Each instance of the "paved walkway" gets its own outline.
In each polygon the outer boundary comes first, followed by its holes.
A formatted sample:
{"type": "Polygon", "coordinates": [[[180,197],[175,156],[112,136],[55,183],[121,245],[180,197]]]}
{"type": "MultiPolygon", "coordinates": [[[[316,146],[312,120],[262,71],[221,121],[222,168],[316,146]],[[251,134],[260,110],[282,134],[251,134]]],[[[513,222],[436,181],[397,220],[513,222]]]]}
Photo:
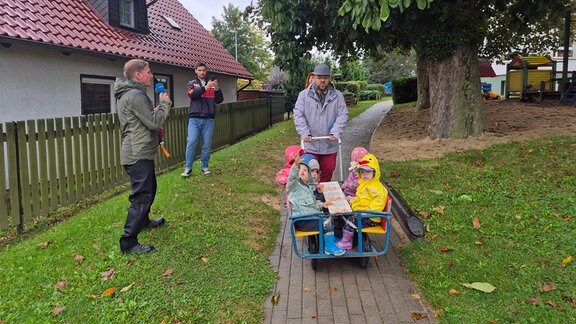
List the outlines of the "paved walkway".
{"type": "MultiPolygon", "coordinates": [[[[429,309],[411,295],[417,293],[415,287],[406,277],[397,254],[397,248],[402,242],[397,231],[391,233],[389,251],[383,256],[372,258],[366,269],[359,269],[355,258],[320,259],[317,271],[312,270],[310,259],[301,259],[294,255],[286,210],[281,211],[281,230],[277,239],[277,246],[270,258],[272,267],[277,270],[279,277],[275,288],[266,302],[265,323],[414,323],[411,313],[428,314],[427,318],[420,319],[416,323],[433,323],[433,317],[429,309]],[[274,306],[270,300],[275,294],[279,294],[278,303],[274,306]]],[[[392,102],[383,102],[375,105],[360,115],[348,122],[345,133],[342,137],[342,147],[343,165],[348,166],[352,149],[358,145],[368,148],[374,131],[391,107],[392,102]]],[[[339,178],[338,166],[333,178],[339,178]]],[[[348,173],[345,166],[344,177],[348,173]]]]}

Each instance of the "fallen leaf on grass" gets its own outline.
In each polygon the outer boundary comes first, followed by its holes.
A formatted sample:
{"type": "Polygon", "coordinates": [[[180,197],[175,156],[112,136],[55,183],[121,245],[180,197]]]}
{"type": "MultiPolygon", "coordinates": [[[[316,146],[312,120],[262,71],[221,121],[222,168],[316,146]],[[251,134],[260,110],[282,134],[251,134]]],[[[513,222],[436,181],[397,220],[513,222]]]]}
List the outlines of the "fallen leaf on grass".
{"type": "Polygon", "coordinates": [[[438,247],[438,249],[439,251],[444,253],[451,252],[452,250],[452,249],[445,246],[442,246],[438,247]]]}
{"type": "Polygon", "coordinates": [[[93,299],[100,297],[100,295],[91,294],[87,294],[89,295],[86,295],[86,297],[93,299]]]}
{"type": "Polygon", "coordinates": [[[420,211],[419,214],[421,217],[425,219],[429,217],[430,215],[430,213],[425,211],[420,211]]]}
{"type": "Polygon", "coordinates": [[[439,308],[435,310],[434,313],[434,317],[437,318],[439,317],[443,310],[442,308],[439,308]]]}
{"type": "Polygon", "coordinates": [[[112,227],[118,227],[122,226],[122,223],[120,222],[113,222],[112,225],[112,227]]]}
{"type": "Polygon", "coordinates": [[[84,258],[82,255],[76,253],[76,254],[71,255],[73,256],[71,257],[76,260],[77,265],[79,266],[83,264],[84,258]]]}
{"type": "Polygon", "coordinates": [[[58,291],[62,292],[64,288],[68,285],[68,283],[64,281],[59,281],[61,282],[57,282],[54,286],[58,291]]]}
{"type": "Polygon", "coordinates": [[[478,218],[479,217],[474,217],[472,222],[474,229],[479,229],[481,227],[480,222],[478,218]]]}
{"type": "Polygon", "coordinates": [[[47,241],[43,242],[42,242],[36,245],[40,248],[45,248],[49,246],[51,242],[47,241]]]}
{"type": "Polygon", "coordinates": [[[566,257],[564,260],[563,258],[562,264],[565,266],[569,264],[573,261],[573,257],[571,256],[566,257]]]}
{"type": "Polygon", "coordinates": [[[492,292],[496,289],[494,286],[489,283],[483,282],[475,282],[473,283],[460,283],[465,287],[481,291],[486,293],[490,293],[492,292]]]}
{"type": "Polygon", "coordinates": [[[571,297],[567,296],[563,296],[562,299],[567,302],[573,304],[571,305],[576,306],[576,298],[571,297]]]}
{"type": "Polygon", "coordinates": [[[455,261],[456,260],[453,259],[449,260],[449,265],[450,267],[454,267],[455,265],[455,261]]]}
{"type": "Polygon", "coordinates": [[[129,260],[131,261],[127,262],[127,268],[130,268],[135,264],[136,260],[129,260]]]}
{"type": "Polygon", "coordinates": [[[450,289],[449,292],[449,294],[453,296],[458,295],[461,293],[455,289],[450,289]]]}
{"type": "Polygon", "coordinates": [[[66,307],[64,306],[57,306],[53,308],[53,311],[52,309],[54,315],[58,315],[65,310],[66,310],[66,307]]]}
{"type": "Polygon", "coordinates": [[[546,262],[542,262],[541,261],[540,266],[542,269],[546,269],[548,266],[546,262]]]}
{"type": "Polygon", "coordinates": [[[277,305],[279,300],[280,294],[280,292],[278,292],[272,296],[271,301],[273,305],[277,305]]]}
{"type": "Polygon", "coordinates": [[[428,314],[422,313],[411,312],[410,316],[413,321],[417,321],[421,319],[429,317],[426,315],[428,314]]]}
{"type": "Polygon", "coordinates": [[[135,282],[131,283],[131,284],[127,286],[122,288],[120,291],[121,293],[125,292],[129,290],[134,286],[135,282]]]}
{"type": "Polygon", "coordinates": [[[539,286],[540,291],[543,293],[546,293],[555,290],[554,283],[552,280],[550,280],[545,283],[539,286]]]}
{"type": "Polygon", "coordinates": [[[106,297],[112,295],[116,292],[117,288],[116,287],[112,287],[110,288],[109,288],[102,292],[101,297],[106,297]]]}
{"type": "Polygon", "coordinates": [[[555,309],[557,310],[561,310],[561,307],[554,302],[555,301],[549,300],[546,303],[546,305],[550,306],[555,309]]]}
{"type": "Polygon", "coordinates": [[[437,212],[438,214],[443,215],[444,215],[444,210],[442,206],[439,206],[433,209],[433,210],[437,212]]]}
{"type": "Polygon", "coordinates": [[[209,259],[205,257],[202,257],[200,258],[202,262],[203,260],[204,263],[208,263],[209,259]]]}
{"type": "Polygon", "coordinates": [[[475,241],[475,245],[482,246],[484,245],[484,243],[480,241],[475,241]]]}
{"type": "Polygon", "coordinates": [[[534,304],[539,303],[541,302],[539,298],[535,297],[529,299],[525,302],[528,304],[534,304]]]}
{"type": "Polygon", "coordinates": [[[110,269],[101,273],[102,279],[101,277],[101,282],[107,281],[108,280],[114,276],[115,271],[114,267],[111,267],[110,269]]]}
{"type": "Polygon", "coordinates": [[[165,277],[169,276],[173,274],[173,270],[172,269],[169,269],[165,270],[164,274],[163,272],[161,276],[165,277]]]}
{"type": "Polygon", "coordinates": [[[472,202],[473,200],[471,196],[467,195],[462,195],[457,199],[464,201],[472,202]]]}

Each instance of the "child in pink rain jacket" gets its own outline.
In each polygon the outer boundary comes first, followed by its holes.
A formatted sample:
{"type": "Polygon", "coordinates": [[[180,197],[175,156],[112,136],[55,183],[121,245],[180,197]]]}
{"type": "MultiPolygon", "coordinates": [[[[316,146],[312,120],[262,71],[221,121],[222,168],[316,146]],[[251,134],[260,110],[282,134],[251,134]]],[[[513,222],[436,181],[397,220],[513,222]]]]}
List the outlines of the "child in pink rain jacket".
{"type": "Polygon", "coordinates": [[[352,150],[351,154],[351,158],[349,171],[350,171],[348,178],[343,182],[341,187],[346,197],[352,197],[356,196],[356,191],[358,187],[358,174],[355,169],[364,156],[368,155],[370,153],[363,147],[357,147],[352,150]]]}

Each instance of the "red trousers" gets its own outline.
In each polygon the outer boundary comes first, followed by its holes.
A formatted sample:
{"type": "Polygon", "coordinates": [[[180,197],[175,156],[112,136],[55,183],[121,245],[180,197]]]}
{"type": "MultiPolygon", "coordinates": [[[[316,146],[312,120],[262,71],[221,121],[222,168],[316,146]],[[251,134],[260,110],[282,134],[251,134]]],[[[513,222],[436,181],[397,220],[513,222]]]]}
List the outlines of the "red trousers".
{"type": "Polygon", "coordinates": [[[315,156],[319,163],[320,167],[320,182],[328,182],[332,180],[333,173],[336,167],[336,163],[337,153],[328,154],[324,155],[322,154],[310,153],[315,156]]]}

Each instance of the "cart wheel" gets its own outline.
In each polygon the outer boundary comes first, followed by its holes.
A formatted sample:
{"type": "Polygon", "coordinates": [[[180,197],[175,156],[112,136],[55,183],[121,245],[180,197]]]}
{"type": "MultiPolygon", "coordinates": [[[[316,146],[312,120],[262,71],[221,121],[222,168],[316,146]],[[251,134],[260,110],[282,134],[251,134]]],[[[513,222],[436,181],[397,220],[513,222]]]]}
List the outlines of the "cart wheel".
{"type": "MultiPolygon", "coordinates": [[[[369,237],[366,233],[362,233],[362,243],[363,253],[370,252],[371,250],[371,245],[369,237]]],[[[369,257],[362,257],[358,258],[358,264],[361,269],[365,269],[369,263],[370,259],[369,257]]]]}
{"type": "MultiPolygon", "coordinates": [[[[311,254],[317,254],[318,252],[318,237],[319,236],[316,235],[312,236],[308,236],[308,252],[311,254]]],[[[311,259],[311,265],[313,270],[316,271],[318,267],[318,259],[311,259]]]]}

